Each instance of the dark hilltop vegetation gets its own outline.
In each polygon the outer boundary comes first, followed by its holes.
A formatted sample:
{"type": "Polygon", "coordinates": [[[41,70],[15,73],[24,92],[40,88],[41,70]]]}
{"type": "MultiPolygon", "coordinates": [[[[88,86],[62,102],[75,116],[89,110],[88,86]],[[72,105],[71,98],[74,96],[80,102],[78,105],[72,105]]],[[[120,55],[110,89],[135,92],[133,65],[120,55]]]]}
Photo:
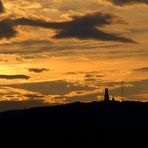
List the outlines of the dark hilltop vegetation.
{"type": "Polygon", "coordinates": [[[26,110],[8,111],[9,112],[0,113],[0,117],[1,135],[3,135],[3,138],[14,138],[18,141],[23,141],[24,145],[32,141],[34,144],[51,145],[63,145],[70,143],[70,145],[91,145],[89,146],[98,145],[135,145],[139,144],[141,145],[147,143],[148,127],[148,103],[136,102],[124,102],[110,101],[106,102],[102,101],[103,102],[81,103],[77,102],[77,103],[56,106],[35,108],[26,110]]]}

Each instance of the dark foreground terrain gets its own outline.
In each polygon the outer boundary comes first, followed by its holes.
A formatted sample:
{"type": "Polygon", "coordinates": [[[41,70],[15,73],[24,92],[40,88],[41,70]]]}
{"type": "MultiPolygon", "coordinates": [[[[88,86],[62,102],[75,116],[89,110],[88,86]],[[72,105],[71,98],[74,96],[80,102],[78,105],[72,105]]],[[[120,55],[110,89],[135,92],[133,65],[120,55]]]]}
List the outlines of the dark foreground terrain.
{"type": "Polygon", "coordinates": [[[6,144],[16,144],[21,141],[20,147],[24,146],[29,147],[30,143],[33,143],[34,147],[40,144],[43,148],[45,146],[52,147],[57,145],[61,146],[69,144],[69,147],[73,146],[77,146],[81,145],[90,147],[96,145],[109,145],[107,146],[116,145],[143,145],[147,143],[148,139],[148,103],[128,102],[111,102],[107,103],[101,102],[95,102],[91,103],[76,103],[59,106],[39,108],[29,109],[31,110],[13,111],[6,112],[0,114],[0,130],[1,140],[7,140],[6,144]]]}

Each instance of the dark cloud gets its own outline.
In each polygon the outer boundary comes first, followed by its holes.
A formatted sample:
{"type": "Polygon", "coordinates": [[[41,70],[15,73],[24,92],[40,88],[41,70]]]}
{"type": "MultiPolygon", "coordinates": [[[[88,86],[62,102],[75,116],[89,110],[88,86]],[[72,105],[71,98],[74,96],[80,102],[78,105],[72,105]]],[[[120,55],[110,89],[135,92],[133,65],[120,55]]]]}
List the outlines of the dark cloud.
{"type": "Polygon", "coordinates": [[[23,90],[10,88],[11,87],[0,87],[0,112],[3,111],[7,110],[20,109],[29,108],[33,107],[42,106],[46,104],[44,98],[44,96],[42,94],[38,93],[34,93],[23,90]]]}
{"type": "Polygon", "coordinates": [[[9,38],[14,37],[17,33],[17,31],[16,31],[12,22],[13,21],[11,21],[7,19],[5,20],[1,20],[0,23],[0,38],[9,38]]]}
{"type": "Polygon", "coordinates": [[[83,75],[84,81],[90,81],[88,82],[93,81],[91,82],[98,81],[96,80],[105,76],[105,75],[99,73],[101,72],[96,71],[84,72],[78,71],[80,72],[68,72],[64,74],[71,75],[81,75],[79,74],[83,75]]]}
{"type": "Polygon", "coordinates": [[[18,79],[24,79],[28,80],[30,77],[26,75],[0,75],[0,79],[5,79],[9,80],[18,79]]]}
{"type": "Polygon", "coordinates": [[[66,103],[78,102],[91,101],[96,101],[100,100],[98,98],[99,93],[92,93],[90,94],[85,94],[73,96],[64,96],[62,95],[53,97],[53,99],[55,103],[45,102],[45,100],[40,98],[42,97],[42,96],[26,94],[27,100],[15,101],[0,101],[0,112],[11,110],[22,109],[26,109],[36,107],[49,106],[59,104],[58,102],[60,101],[60,100],[65,102],[66,103]]]}
{"type": "Polygon", "coordinates": [[[148,72],[148,67],[143,67],[145,68],[134,69],[134,71],[141,72],[148,72]]]}
{"type": "Polygon", "coordinates": [[[106,41],[114,41],[118,42],[135,43],[133,40],[113,33],[109,33],[101,30],[101,27],[112,24],[115,17],[111,15],[107,14],[103,14],[99,12],[98,13],[83,15],[85,16],[74,16],[71,21],[59,22],[48,22],[44,20],[36,20],[27,18],[9,19],[3,20],[0,22],[1,32],[2,32],[0,36],[1,38],[8,37],[14,37],[16,34],[15,27],[20,25],[25,26],[30,26],[46,28],[50,29],[54,29],[57,31],[55,36],[52,36],[57,39],[68,38],[74,38],[87,40],[88,39],[106,41]]]}
{"type": "Polygon", "coordinates": [[[100,78],[105,76],[98,73],[100,72],[88,72],[87,74],[86,72],[85,78],[91,78],[95,77],[100,78]]]}
{"type": "Polygon", "coordinates": [[[98,80],[98,78],[100,78],[104,77],[104,75],[100,75],[96,73],[95,73],[91,72],[93,73],[87,73],[84,77],[84,81],[89,82],[97,82],[98,80]]]}
{"type": "Polygon", "coordinates": [[[50,104],[43,101],[45,100],[39,99],[35,99],[37,100],[31,99],[31,100],[17,101],[0,101],[0,112],[11,110],[22,109],[26,109],[36,107],[46,106],[50,104]]]}
{"type": "Polygon", "coordinates": [[[68,72],[64,74],[68,75],[77,75],[79,73],[75,72],[68,72]]]}
{"type": "Polygon", "coordinates": [[[126,5],[139,4],[148,4],[148,0],[107,0],[110,1],[115,5],[122,6],[126,5]]]}
{"type": "Polygon", "coordinates": [[[43,98],[44,96],[43,95],[31,94],[24,94],[24,97],[28,97],[26,98],[31,99],[29,98],[34,99],[35,97],[35,99],[39,98],[43,98]]]}
{"type": "Polygon", "coordinates": [[[84,81],[89,82],[93,82],[98,81],[96,79],[92,78],[88,78],[84,79],[84,81]]]}
{"type": "Polygon", "coordinates": [[[94,87],[90,87],[86,85],[85,86],[81,86],[81,85],[70,82],[69,82],[62,80],[58,80],[56,81],[39,82],[33,83],[18,84],[6,85],[9,87],[15,88],[22,89],[34,92],[36,92],[40,93],[44,95],[65,95],[71,92],[76,91],[88,91],[95,90],[95,88],[94,87]]]}
{"type": "Polygon", "coordinates": [[[41,73],[45,71],[49,71],[49,69],[43,68],[31,68],[27,70],[31,71],[29,72],[40,73],[41,73]]]}
{"type": "Polygon", "coordinates": [[[85,76],[86,78],[90,78],[94,76],[95,75],[90,74],[86,74],[85,76]]]}
{"type": "Polygon", "coordinates": [[[55,37],[56,38],[71,38],[86,39],[90,39],[106,41],[110,41],[125,42],[134,42],[133,40],[123,37],[117,35],[112,33],[108,33],[104,31],[103,31],[99,28],[101,27],[112,24],[113,23],[113,19],[114,17],[112,15],[99,13],[96,13],[92,14],[88,14],[84,16],[75,16],[72,21],[62,23],[59,29],[59,31],[55,37]]]}

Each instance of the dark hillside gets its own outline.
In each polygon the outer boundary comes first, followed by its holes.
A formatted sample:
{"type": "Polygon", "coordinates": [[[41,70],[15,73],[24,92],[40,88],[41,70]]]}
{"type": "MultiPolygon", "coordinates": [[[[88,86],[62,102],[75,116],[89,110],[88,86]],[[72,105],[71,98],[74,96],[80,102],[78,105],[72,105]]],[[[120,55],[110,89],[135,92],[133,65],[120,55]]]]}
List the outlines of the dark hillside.
{"type": "Polygon", "coordinates": [[[148,131],[148,103],[132,102],[107,102],[109,103],[101,102],[94,102],[92,103],[76,103],[58,106],[50,107],[38,108],[28,109],[30,110],[11,111],[5,112],[0,114],[0,118],[1,132],[4,138],[12,137],[18,140],[24,140],[24,144],[28,143],[29,141],[35,144],[39,144],[39,143],[51,145],[52,144],[57,145],[61,145],[71,143],[74,145],[84,144],[82,145],[116,145],[120,144],[124,145],[135,144],[142,144],[146,143],[147,139],[148,131]]]}

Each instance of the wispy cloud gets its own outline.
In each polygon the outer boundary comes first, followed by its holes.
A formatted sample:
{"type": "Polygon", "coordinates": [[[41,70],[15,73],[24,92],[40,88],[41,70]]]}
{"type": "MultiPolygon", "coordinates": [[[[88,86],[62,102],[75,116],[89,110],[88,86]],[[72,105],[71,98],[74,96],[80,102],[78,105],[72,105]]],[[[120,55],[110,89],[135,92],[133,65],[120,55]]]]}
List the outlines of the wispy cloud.
{"type": "Polygon", "coordinates": [[[102,100],[101,99],[99,95],[101,95],[97,92],[80,92],[80,94],[77,94],[73,95],[69,94],[62,96],[56,96],[52,98],[55,100],[63,100],[65,102],[72,102],[70,103],[75,102],[89,102],[102,100]]]}
{"type": "Polygon", "coordinates": [[[134,69],[134,71],[141,72],[148,72],[148,67],[144,67],[142,68],[134,69]]]}

